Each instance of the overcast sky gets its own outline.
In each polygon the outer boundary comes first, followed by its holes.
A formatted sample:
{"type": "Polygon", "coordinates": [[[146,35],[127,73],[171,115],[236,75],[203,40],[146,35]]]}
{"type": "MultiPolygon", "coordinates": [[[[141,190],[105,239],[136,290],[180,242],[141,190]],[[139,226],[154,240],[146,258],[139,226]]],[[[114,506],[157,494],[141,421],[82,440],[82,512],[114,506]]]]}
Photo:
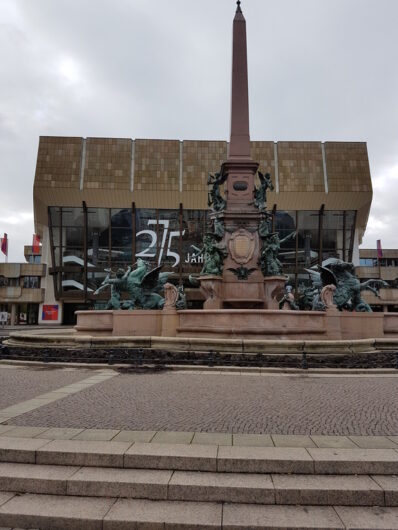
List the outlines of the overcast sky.
{"type": "MultiPolygon", "coordinates": [[[[23,244],[31,244],[33,231],[32,193],[39,135],[228,140],[229,130],[230,83],[232,24],[235,8],[235,0],[0,0],[0,172],[1,190],[0,233],[7,232],[9,237],[9,261],[23,261],[23,244]]],[[[248,41],[251,129],[252,140],[367,141],[374,191],[373,204],[363,247],[374,247],[380,237],[384,248],[398,248],[398,0],[241,0],[248,27],[248,41]]]]}

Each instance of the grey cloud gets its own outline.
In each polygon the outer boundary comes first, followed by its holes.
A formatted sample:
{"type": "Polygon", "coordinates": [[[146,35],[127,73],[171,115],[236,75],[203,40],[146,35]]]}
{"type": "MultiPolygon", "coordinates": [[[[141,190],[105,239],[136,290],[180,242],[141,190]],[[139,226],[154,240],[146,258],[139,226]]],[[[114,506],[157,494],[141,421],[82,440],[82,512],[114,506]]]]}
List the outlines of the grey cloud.
{"type": "MultiPolygon", "coordinates": [[[[235,5],[233,0],[74,0],[2,0],[0,11],[5,22],[0,29],[0,177],[9,212],[26,212],[32,209],[32,190],[38,139],[40,135],[55,135],[227,139],[229,123],[231,43],[232,21],[235,5]],[[75,60],[79,79],[69,82],[59,69],[61,60],[75,60]]],[[[398,103],[398,38],[396,30],[398,7],[396,0],[281,0],[273,3],[261,0],[243,0],[242,5],[248,24],[251,129],[252,139],[299,140],[367,140],[375,190],[371,219],[365,243],[372,247],[376,238],[388,241],[389,246],[398,246],[393,228],[398,222],[396,181],[391,176],[392,168],[398,166],[398,103]]],[[[10,259],[22,259],[23,244],[31,243],[32,222],[26,221],[18,227],[1,222],[0,232],[8,231],[11,240],[10,259]]]]}

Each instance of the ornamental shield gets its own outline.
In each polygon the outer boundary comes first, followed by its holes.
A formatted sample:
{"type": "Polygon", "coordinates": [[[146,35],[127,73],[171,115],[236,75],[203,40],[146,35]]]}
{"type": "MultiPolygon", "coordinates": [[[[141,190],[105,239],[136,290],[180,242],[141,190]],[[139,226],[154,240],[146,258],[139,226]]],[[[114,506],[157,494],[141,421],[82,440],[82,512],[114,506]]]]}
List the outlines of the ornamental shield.
{"type": "Polygon", "coordinates": [[[235,262],[242,265],[248,263],[252,257],[255,249],[255,240],[254,235],[246,230],[241,228],[233,233],[230,238],[228,244],[231,257],[235,262]]]}

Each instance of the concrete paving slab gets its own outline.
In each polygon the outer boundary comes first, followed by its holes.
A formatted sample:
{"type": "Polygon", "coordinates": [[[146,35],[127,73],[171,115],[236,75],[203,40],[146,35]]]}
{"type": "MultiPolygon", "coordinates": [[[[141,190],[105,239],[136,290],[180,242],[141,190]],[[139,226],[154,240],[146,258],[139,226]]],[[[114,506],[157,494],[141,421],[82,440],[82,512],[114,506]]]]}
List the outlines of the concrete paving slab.
{"type": "Polygon", "coordinates": [[[0,436],[4,434],[14,428],[14,426],[10,425],[0,425],[0,436]]]}
{"type": "Polygon", "coordinates": [[[76,387],[70,388],[69,386],[65,386],[61,388],[57,391],[61,394],[76,394],[76,392],[80,392],[80,390],[82,390],[87,387],[86,386],[75,388],[76,387]]]}
{"type": "Polygon", "coordinates": [[[347,528],[351,530],[396,530],[398,527],[398,508],[380,507],[350,507],[336,506],[335,509],[338,515],[347,528]]]}
{"type": "Polygon", "coordinates": [[[270,435],[264,434],[233,434],[233,446],[250,446],[269,447],[273,447],[274,444],[270,435]]]}
{"type": "Polygon", "coordinates": [[[306,449],[302,448],[251,447],[247,447],[231,446],[233,447],[220,446],[218,451],[217,468],[218,472],[235,472],[258,473],[304,473],[308,474],[313,473],[313,461],[306,449]]]}
{"type": "Polygon", "coordinates": [[[161,500],[167,500],[167,487],[172,475],[173,471],[159,470],[88,468],[82,468],[68,480],[67,491],[69,495],[86,496],[116,497],[137,498],[143,498],[161,500]]]}
{"type": "Polygon", "coordinates": [[[217,461],[217,446],[177,444],[135,443],[126,452],[124,456],[124,467],[129,468],[140,468],[163,469],[209,471],[216,471],[217,461]]]}
{"type": "Polygon", "coordinates": [[[196,432],[192,440],[192,444],[211,445],[219,445],[232,446],[232,434],[226,433],[216,433],[196,432]]]}
{"type": "Polygon", "coordinates": [[[15,496],[4,505],[0,507],[0,524],[11,526],[20,526],[26,528],[36,526],[43,530],[52,530],[55,528],[61,528],[69,530],[102,530],[102,520],[115,501],[114,499],[103,499],[66,496],[25,494],[20,496],[15,496]]]}
{"type": "Polygon", "coordinates": [[[217,528],[220,529],[222,521],[222,506],[217,504],[207,503],[154,501],[146,500],[134,500],[120,499],[112,507],[104,520],[104,530],[129,530],[133,527],[147,529],[168,529],[173,530],[177,529],[206,530],[217,528]]]}
{"type": "Polygon", "coordinates": [[[275,447],[316,447],[315,443],[311,440],[310,436],[300,435],[271,435],[274,443],[275,447]]]}
{"type": "Polygon", "coordinates": [[[33,405],[29,403],[26,404],[13,406],[6,409],[3,409],[4,415],[3,417],[14,417],[25,413],[35,409],[38,405],[33,405]]]}
{"type": "Polygon", "coordinates": [[[0,492],[0,506],[4,505],[7,502],[12,498],[15,494],[11,492],[0,492]]]}
{"type": "Polygon", "coordinates": [[[73,475],[80,468],[69,466],[44,466],[32,464],[0,463],[0,491],[6,491],[28,493],[66,495],[67,491],[67,479],[73,475]]]}
{"type": "Polygon", "coordinates": [[[393,441],[387,437],[383,436],[354,436],[352,435],[348,437],[359,447],[366,449],[387,449],[389,448],[394,449],[398,449],[398,445],[393,441]]]}
{"type": "Polygon", "coordinates": [[[181,444],[190,444],[194,436],[194,432],[189,432],[167,431],[160,431],[155,434],[152,440],[153,443],[181,444]]]}
{"type": "Polygon", "coordinates": [[[36,450],[46,446],[50,441],[43,439],[17,438],[2,436],[0,439],[0,462],[30,463],[35,463],[36,459],[36,450]]]}
{"type": "Polygon", "coordinates": [[[317,448],[307,448],[308,452],[314,460],[314,465],[315,473],[340,474],[394,474],[398,473],[398,452],[392,449],[339,449],[317,448]]]}
{"type": "Polygon", "coordinates": [[[100,379],[108,379],[119,375],[119,373],[115,371],[110,372],[112,373],[96,373],[91,377],[90,378],[91,380],[100,379]]]}
{"type": "Polygon", "coordinates": [[[156,431],[143,431],[125,430],[121,430],[113,439],[113,441],[130,442],[141,442],[148,443],[152,440],[156,433],[156,431]]]}
{"type": "Polygon", "coordinates": [[[44,399],[53,400],[62,399],[60,398],[65,397],[69,394],[65,393],[63,393],[55,390],[55,391],[50,392],[45,394],[41,394],[41,395],[36,397],[36,399],[44,399]]]}
{"type": "Polygon", "coordinates": [[[262,506],[246,504],[225,504],[223,511],[223,530],[235,530],[239,528],[249,528],[252,530],[278,530],[287,529],[292,530],[296,529],[317,530],[339,530],[344,528],[341,522],[332,507],[315,507],[277,506],[262,506]]]}
{"type": "Polygon", "coordinates": [[[365,506],[384,505],[384,493],[381,487],[377,484],[368,476],[330,475],[280,475],[274,474],[272,478],[275,488],[275,492],[276,504],[285,505],[340,505],[365,506]]]}
{"type": "Polygon", "coordinates": [[[193,472],[175,471],[169,484],[168,495],[168,500],[222,502],[248,503],[275,504],[274,488],[270,475],[252,474],[219,473],[193,472]]]}
{"type": "Polygon", "coordinates": [[[385,506],[398,506],[398,476],[395,475],[391,476],[373,475],[372,478],[384,491],[385,497],[385,506]]]}
{"type": "Polygon", "coordinates": [[[17,426],[7,432],[7,436],[9,436],[19,438],[33,438],[45,432],[49,428],[45,427],[27,427],[17,426]]]}
{"type": "Polygon", "coordinates": [[[109,441],[113,439],[121,430],[109,429],[84,429],[81,433],[77,434],[73,439],[77,440],[98,441],[109,441]]]}
{"type": "Polygon", "coordinates": [[[72,438],[84,430],[85,429],[71,428],[49,428],[40,434],[34,437],[37,438],[45,438],[51,440],[61,439],[62,440],[67,440],[72,438]]]}
{"type": "Polygon", "coordinates": [[[70,391],[80,391],[80,390],[88,388],[95,385],[97,383],[84,383],[70,385],[61,389],[59,389],[59,391],[65,393],[69,390],[70,391]]]}
{"type": "Polygon", "coordinates": [[[59,398],[54,399],[53,397],[51,398],[46,398],[39,396],[36,397],[28,402],[30,405],[36,405],[36,407],[40,406],[44,406],[42,405],[45,404],[51,403],[58,399],[59,398]]]}
{"type": "MultiPolygon", "coordinates": [[[[56,440],[48,442],[44,447],[38,449],[36,453],[36,463],[41,464],[68,465],[114,467],[123,467],[123,456],[131,444],[127,442],[90,441],[74,440],[56,440]]],[[[39,441],[35,439],[31,441],[39,441]]]]}
{"type": "Polygon", "coordinates": [[[311,435],[311,437],[317,447],[322,448],[357,448],[356,444],[346,436],[338,436],[316,435],[311,435]]]}

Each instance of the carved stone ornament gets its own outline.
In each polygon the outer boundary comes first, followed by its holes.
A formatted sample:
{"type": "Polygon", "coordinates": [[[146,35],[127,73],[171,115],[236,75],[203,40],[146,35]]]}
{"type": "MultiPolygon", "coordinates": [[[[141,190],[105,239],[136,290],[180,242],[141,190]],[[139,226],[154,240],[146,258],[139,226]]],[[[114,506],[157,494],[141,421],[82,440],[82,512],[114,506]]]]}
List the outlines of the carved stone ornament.
{"type": "Polygon", "coordinates": [[[334,302],[334,295],[336,290],[336,286],[332,284],[330,285],[326,285],[322,290],[320,296],[321,300],[325,306],[326,310],[332,310],[337,311],[337,307],[335,303],[334,302]]]}
{"type": "Polygon", "coordinates": [[[165,301],[164,308],[162,308],[166,310],[168,309],[175,308],[178,298],[179,295],[178,290],[173,284],[167,283],[164,285],[165,301]]]}
{"type": "Polygon", "coordinates": [[[252,257],[255,249],[255,239],[254,235],[242,228],[233,233],[228,243],[229,247],[230,254],[233,260],[237,263],[241,265],[248,263],[252,257]]]}

